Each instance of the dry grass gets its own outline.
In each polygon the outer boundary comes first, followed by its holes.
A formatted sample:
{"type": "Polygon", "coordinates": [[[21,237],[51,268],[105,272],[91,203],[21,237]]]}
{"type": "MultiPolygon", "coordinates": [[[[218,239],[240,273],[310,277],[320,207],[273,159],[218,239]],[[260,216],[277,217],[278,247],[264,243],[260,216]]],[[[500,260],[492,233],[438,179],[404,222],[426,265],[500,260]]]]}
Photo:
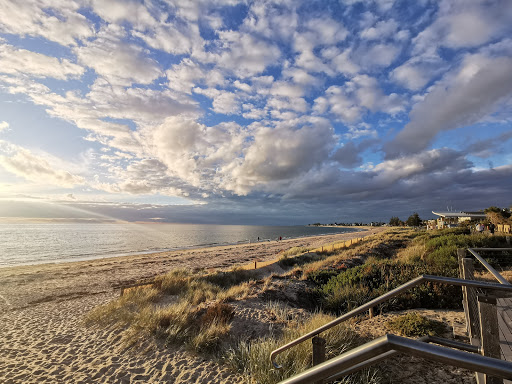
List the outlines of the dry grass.
{"type": "MultiPolygon", "coordinates": [[[[279,347],[325,324],[334,318],[324,314],[315,314],[303,322],[291,321],[279,337],[273,336],[263,338],[252,342],[240,341],[236,349],[230,350],[225,360],[232,368],[248,377],[248,382],[263,384],[273,384],[303,371],[311,366],[312,356],[312,349],[310,343],[302,343],[284,352],[278,358],[278,362],[284,367],[279,370],[271,368],[270,353],[279,347]]],[[[326,341],[327,358],[337,356],[353,346],[355,339],[355,334],[347,327],[341,325],[332,328],[321,335],[326,341]]],[[[357,376],[357,382],[364,383],[363,377],[371,377],[370,383],[378,382],[374,376],[366,373],[357,376]]]]}

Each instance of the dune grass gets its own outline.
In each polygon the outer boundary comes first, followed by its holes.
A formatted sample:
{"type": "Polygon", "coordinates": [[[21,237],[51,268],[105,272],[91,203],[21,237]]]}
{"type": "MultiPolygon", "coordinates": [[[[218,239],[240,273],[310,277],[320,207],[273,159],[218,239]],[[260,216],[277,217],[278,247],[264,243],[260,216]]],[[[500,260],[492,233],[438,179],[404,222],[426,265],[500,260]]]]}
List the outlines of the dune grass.
{"type": "MultiPolygon", "coordinates": [[[[144,286],[128,290],[125,295],[106,305],[94,309],[87,317],[87,323],[113,324],[123,329],[127,344],[134,344],[147,337],[159,337],[170,343],[184,346],[195,352],[221,359],[236,371],[245,375],[250,383],[274,383],[309,368],[311,361],[311,343],[303,343],[282,354],[279,358],[284,370],[273,370],[269,360],[269,352],[333,319],[325,313],[339,314],[359,306],[409,280],[425,273],[449,276],[457,276],[456,249],[460,247],[500,246],[506,241],[498,236],[468,235],[461,229],[428,232],[394,228],[384,233],[369,236],[347,248],[331,249],[320,254],[307,252],[306,248],[293,248],[283,253],[280,264],[283,268],[288,268],[289,272],[281,276],[269,276],[258,282],[258,271],[236,268],[226,271],[192,273],[183,269],[173,271],[156,279],[157,283],[154,287],[144,286]],[[275,331],[272,335],[253,340],[234,340],[231,334],[231,321],[235,314],[231,302],[254,297],[254,292],[262,293],[269,289],[281,289],[295,279],[306,280],[317,298],[320,312],[300,318],[291,315],[290,306],[285,302],[270,301],[264,307],[271,319],[275,331]]],[[[454,308],[460,305],[460,289],[427,283],[379,307],[381,311],[419,307],[436,308],[454,308]]],[[[337,326],[321,335],[326,339],[329,356],[334,356],[361,342],[346,326],[337,326]]],[[[393,325],[400,332],[409,332],[408,327],[421,333],[426,331],[425,321],[410,316],[393,325]]],[[[373,369],[339,381],[349,383],[377,383],[380,376],[373,369]]]]}
{"type": "MultiPolygon", "coordinates": [[[[249,382],[263,384],[273,384],[311,367],[312,355],[311,342],[302,343],[279,355],[278,361],[282,366],[282,370],[273,368],[270,358],[270,353],[279,347],[333,320],[331,316],[317,312],[303,322],[290,322],[280,335],[271,335],[251,342],[240,341],[237,346],[227,353],[224,361],[236,371],[246,376],[249,382]]],[[[355,346],[358,340],[357,335],[347,326],[341,325],[332,328],[321,335],[326,341],[327,359],[332,358],[355,346]]],[[[366,371],[339,382],[345,383],[378,383],[378,376],[366,371]]]]}

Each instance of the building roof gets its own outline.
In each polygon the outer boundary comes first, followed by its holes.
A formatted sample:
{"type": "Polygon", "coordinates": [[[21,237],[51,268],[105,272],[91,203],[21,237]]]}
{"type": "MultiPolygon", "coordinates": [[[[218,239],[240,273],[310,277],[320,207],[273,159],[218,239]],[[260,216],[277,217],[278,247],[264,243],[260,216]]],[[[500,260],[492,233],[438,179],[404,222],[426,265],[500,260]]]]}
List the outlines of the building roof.
{"type": "Polygon", "coordinates": [[[452,218],[460,217],[481,218],[485,218],[486,214],[482,211],[478,212],[473,212],[465,211],[455,212],[451,211],[447,212],[436,212],[432,211],[432,213],[438,216],[452,218]]]}

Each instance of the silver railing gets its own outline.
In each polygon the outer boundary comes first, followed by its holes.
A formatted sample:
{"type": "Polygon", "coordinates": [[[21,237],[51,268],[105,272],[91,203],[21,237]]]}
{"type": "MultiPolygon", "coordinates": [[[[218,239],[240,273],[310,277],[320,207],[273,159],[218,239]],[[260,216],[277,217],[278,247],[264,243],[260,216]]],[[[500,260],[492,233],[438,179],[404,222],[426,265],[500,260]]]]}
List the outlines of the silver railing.
{"type": "Polygon", "coordinates": [[[492,376],[508,379],[512,378],[512,362],[505,361],[476,354],[430,344],[420,341],[394,335],[385,335],[368,343],[356,348],[283,381],[279,384],[304,384],[317,382],[325,379],[329,380],[337,378],[346,373],[354,367],[361,369],[377,362],[381,356],[388,357],[396,351],[444,363],[471,370],[476,370],[492,376]]]}
{"type": "Polygon", "coordinates": [[[353,317],[363,313],[384,302],[400,294],[425,282],[431,282],[465,287],[469,287],[487,289],[492,289],[512,292],[512,285],[484,282],[479,281],[429,275],[422,275],[382,295],[359,307],[352,310],[332,321],[290,342],[271,352],[270,358],[275,368],[282,368],[275,360],[278,355],[291,348],[353,317]]]}
{"type": "Polygon", "coordinates": [[[498,272],[480,255],[476,252],[481,250],[490,251],[512,251],[512,248],[468,248],[468,250],[486,269],[502,284],[510,285],[510,283],[498,272]]]}

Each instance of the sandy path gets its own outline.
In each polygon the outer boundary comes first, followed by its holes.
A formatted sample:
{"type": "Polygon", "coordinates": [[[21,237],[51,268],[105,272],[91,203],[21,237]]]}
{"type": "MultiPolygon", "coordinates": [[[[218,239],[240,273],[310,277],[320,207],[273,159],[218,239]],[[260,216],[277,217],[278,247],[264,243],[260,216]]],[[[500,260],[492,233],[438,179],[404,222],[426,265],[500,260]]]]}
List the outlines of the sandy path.
{"type": "Polygon", "coordinates": [[[148,278],[176,268],[211,268],[226,267],[255,260],[267,260],[275,258],[280,251],[295,246],[316,247],[330,242],[365,236],[372,232],[363,232],[304,238],[283,241],[199,249],[67,263],[16,267],[0,269],[0,383],[89,383],[98,382],[121,383],[171,382],[180,383],[231,383],[240,382],[240,378],[229,374],[225,369],[179,350],[171,350],[162,346],[156,346],[147,353],[134,353],[122,349],[118,332],[112,330],[87,328],[82,325],[82,318],[91,308],[109,301],[120,293],[113,286],[143,278],[148,278]]]}

